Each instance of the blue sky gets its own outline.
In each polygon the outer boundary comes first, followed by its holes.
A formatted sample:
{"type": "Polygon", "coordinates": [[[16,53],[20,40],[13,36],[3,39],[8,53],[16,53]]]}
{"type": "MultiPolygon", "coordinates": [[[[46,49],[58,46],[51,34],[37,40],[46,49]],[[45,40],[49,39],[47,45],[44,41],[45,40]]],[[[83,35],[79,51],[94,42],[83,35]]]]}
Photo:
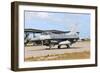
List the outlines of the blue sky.
{"type": "Polygon", "coordinates": [[[69,31],[74,29],[76,31],[80,32],[80,38],[89,38],[90,36],[90,14],[83,13],[79,14],[81,13],[74,13],[60,12],[47,12],[37,11],[39,12],[35,11],[26,11],[24,12],[25,16],[24,14],[25,18],[25,28],[42,29],[40,30],[56,30],[69,31]]]}

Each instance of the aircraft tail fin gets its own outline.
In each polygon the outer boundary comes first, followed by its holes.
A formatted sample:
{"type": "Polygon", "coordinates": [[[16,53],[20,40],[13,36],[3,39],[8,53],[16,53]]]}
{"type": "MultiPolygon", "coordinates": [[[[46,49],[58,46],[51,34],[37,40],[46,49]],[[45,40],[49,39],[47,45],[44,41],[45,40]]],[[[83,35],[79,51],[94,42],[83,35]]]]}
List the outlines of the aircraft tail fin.
{"type": "Polygon", "coordinates": [[[74,24],[72,25],[71,25],[69,34],[75,34],[79,35],[78,26],[78,24],[74,24]]]}

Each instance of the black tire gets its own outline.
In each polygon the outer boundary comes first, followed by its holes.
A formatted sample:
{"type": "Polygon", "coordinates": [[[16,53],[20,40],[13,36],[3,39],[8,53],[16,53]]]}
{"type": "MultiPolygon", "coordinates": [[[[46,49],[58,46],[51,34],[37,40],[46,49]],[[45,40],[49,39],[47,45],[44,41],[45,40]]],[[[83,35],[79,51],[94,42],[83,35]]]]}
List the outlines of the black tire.
{"type": "Polygon", "coordinates": [[[67,48],[69,48],[71,47],[67,44],[66,43],[67,48]]]}
{"type": "Polygon", "coordinates": [[[58,49],[60,49],[61,45],[58,45],[58,49]]]}

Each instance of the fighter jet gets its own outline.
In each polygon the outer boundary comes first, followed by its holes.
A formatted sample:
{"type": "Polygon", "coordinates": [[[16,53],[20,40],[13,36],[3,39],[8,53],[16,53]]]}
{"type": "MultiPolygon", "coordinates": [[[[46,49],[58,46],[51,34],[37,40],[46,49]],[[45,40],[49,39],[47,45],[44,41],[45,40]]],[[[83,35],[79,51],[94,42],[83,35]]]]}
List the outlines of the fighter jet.
{"type": "Polygon", "coordinates": [[[77,42],[77,41],[79,38],[79,32],[73,31],[67,31],[53,30],[45,30],[31,29],[25,29],[24,31],[25,35],[24,36],[24,41],[25,39],[24,44],[26,45],[30,42],[32,42],[34,46],[35,45],[42,45],[49,46],[49,49],[52,49],[53,46],[58,45],[58,49],[61,48],[62,45],[66,45],[67,48],[71,48],[70,47],[73,43],[77,42]],[[30,34],[34,35],[32,36],[34,37],[29,37],[30,34]]]}

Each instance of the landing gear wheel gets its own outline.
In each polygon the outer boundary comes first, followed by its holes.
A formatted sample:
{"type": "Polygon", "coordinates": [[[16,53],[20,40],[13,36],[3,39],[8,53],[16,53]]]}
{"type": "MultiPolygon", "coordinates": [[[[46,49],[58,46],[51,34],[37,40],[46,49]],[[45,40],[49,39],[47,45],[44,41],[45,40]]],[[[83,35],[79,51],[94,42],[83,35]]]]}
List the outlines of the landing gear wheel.
{"type": "Polygon", "coordinates": [[[60,49],[61,45],[58,45],[58,49],[60,49]]]}
{"type": "Polygon", "coordinates": [[[71,47],[67,44],[66,43],[67,48],[69,48],[71,47]]]}

